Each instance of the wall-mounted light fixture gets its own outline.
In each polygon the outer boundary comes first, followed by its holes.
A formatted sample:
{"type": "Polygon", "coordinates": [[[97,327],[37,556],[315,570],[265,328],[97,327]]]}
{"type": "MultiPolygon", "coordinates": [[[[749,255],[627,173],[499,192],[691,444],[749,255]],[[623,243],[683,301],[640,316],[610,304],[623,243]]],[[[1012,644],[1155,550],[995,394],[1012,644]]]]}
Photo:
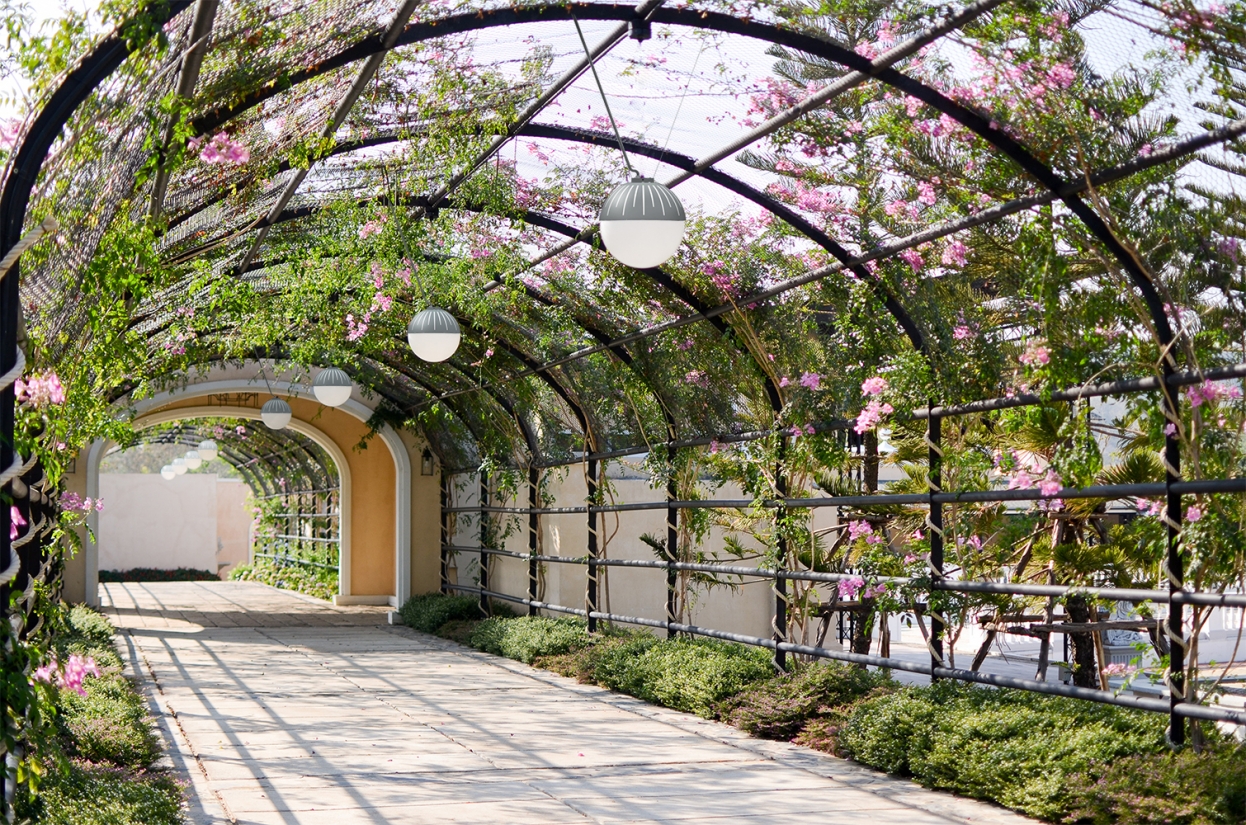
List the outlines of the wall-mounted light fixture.
{"type": "Polygon", "coordinates": [[[426,447],[421,454],[421,476],[432,476],[434,473],[434,462],[432,452],[426,447]]]}

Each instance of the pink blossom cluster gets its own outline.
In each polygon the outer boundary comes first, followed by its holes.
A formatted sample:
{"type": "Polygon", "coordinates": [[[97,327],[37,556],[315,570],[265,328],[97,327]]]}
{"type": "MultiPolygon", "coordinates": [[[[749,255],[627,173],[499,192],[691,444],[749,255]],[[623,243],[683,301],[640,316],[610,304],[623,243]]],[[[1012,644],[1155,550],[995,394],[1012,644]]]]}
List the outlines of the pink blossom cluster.
{"type": "Polygon", "coordinates": [[[1189,387],[1185,390],[1186,397],[1192,407],[1196,408],[1206,403],[1210,404],[1223,399],[1235,400],[1242,397],[1242,390],[1236,385],[1205,380],[1202,384],[1189,387]]]}
{"type": "Polygon", "coordinates": [[[1126,676],[1137,672],[1138,668],[1136,666],[1119,663],[1112,663],[1101,669],[1104,676],[1126,676]]]}
{"type": "Polygon", "coordinates": [[[75,492],[67,492],[61,496],[60,503],[62,509],[71,512],[80,512],[84,514],[94,511],[102,512],[105,507],[101,498],[92,499],[91,497],[83,498],[75,492]]]}
{"type": "Polygon", "coordinates": [[[17,506],[10,506],[10,513],[11,522],[9,538],[11,542],[21,534],[19,528],[27,525],[28,523],[24,518],[17,506]]]}
{"type": "Polygon", "coordinates": [[[210,164],[246,164],[249,160],[249,149],[240,142],[232,139],[224,132],[219,132],[209,140],[203,136],[192,139],[188,142],[188,147],[193,151],[200,151],[199,157],[203,161],[210,164]]]}
{"type": "Polygon", "coordinates": [[[727,265],[721,260],[716,260],[702,266],[702,273],[709,276],[715,287],[722,293],[729,296],[735,296],[740,294],[740,290],[737,275],[729,271],[727,265]]]}
{"type": "Polygon", "coordinates": [[[969,325],[962,323],[954,327],[953,332],[953,338],[956,340],[971,340],[977,337],[977,333],[969,325]]]}
{"type": "Polygon", "coordinates": [[[848,523],[848,531],[849,539],[853,541],[873,535],[873,528],[867,521],[861,520],[855,520],[848,523]]]}
{"type": "Polygon", "coordinates": [[[861,389],[864,395],[868,397],[875,397],[880,395],[888,389],[888,382],[880,376],[875,376],[865,380],[861,385],[861,389]]]}
{"type": "Polygon", "coordinates": [[[1050,351],[1047,347],[1036,341],[1032,341],[1027,343],[1025,350],[1019,358],[1020,362],[1028,366],[1035,367],[1048,364],[1050,360],[1050,351]]]}
{"type": "Polygon", "coordinates": [[[359,340],[368,330],[370,318],[370,314],[365,314],[364,319],[357,323],[352,312],[346,315],[347,333],[347,340],[351,342],[359,340]]]}
{"type": "Polygon", "coordinates": [[[1043,497],[1055,496],[1063,486],[1063,481],[1059,474],[1050,466],[1043,467],[1044,462],[1034,456],[1026,456],[1013,449],[1008,457],[997,451],[994,458],[995,470],[1008,478],[1008,489],[1028,489],[1036,486],[1043,497]]]}
{"type": "Polygon", "coordinates": [[[799,437],[803,435],[812,435],[816,434],[816,429],[812,424],[808,424],[802,429],[800,425],[794,425],[789,431],[793,438],[799,437]]]}
{"type": "Polygon", "coordinates": [[[1185,521],[1192,523],[1197,522],[1203,517],[1203,510],[1197,505],[1191,505],[1187,510],[1185,514],[1185,521]]]}
{"type": "Polygon", "coordinates": [[[839,581],[837,587],[838,594],[840,599],[850,600],[855,599],[859,591],[865,586],[865,582],[863,578],[859,576],[854,576],[839,581]]]}
{"type": "Polygon", "coordinates": [[[941,258],[941,263],[945,266],[954,266],[962,269],[966,264],[968,248],[964,243],[958,240],[954,240],[944,247],[941,258]]]}
{"type": "Polygon", "coordinates": [[[29,377],[25,380],[19,379],[15,382],[15,395],[17,401],[27,403],[36,408],[64,403],[65,399],[64,387],[54,370],[29,377]]]}
{"type": "Polygon", "coordinates": [[[62,669],[53,653],[52,662],[37,669],[31,678],[31,683],[38,682],[56,685],[58,689],[73,691],[84,698],[87,694],[83,684],[87,675],[99,677],[100,673],[93,657],[84,657],[78,654],[72,654],[62,669]]]}
{"type": "Polygon", "coordinates": [[[21,129],[21,121],[17,119],[8,119],[0,123],[0,150],[7,151],[13,150],[17,144],[17,140],[20,135],[21,129]]]}
{"type": "Polygon", "coordinates": [[[859,414],[853,429],[860,435],[877,426],[883,416],[894,412],[894,408],[888,403],[883,403],[876,400],[870,400],[859,414]]]}
{"type": "Polygon", "coordinates": [[[709,387],[709,377],[703,370],[691,370],[686,374],[685,379],[686,383],[706,389],[709,387]]]}
{"type": "Polygon", "coordinates": [[[358,235],[361,240],[367,238],[372,235],[379,234],[382,230],[387,222],[387,217],[383,215],[376,219],[370,220],[361,226],[358,235]]]}
{"type": "Polygon", "coordinates": [[[1137,509],[1140,514],[1150,516],[1158,516],[1164,511],[1164,502],[1161,500],[1149,500],[1141,498],[1137,500],[1137,509]]]}
{"type": "Polygon", "coordinates": [[[815,372],[803,372],[800,379],[800,384],[807,389],[816,390],[820,388],[821,375],[815,372]]]}
{"type": "Polygon", "coordinates": [[[917,249],[909,248],[903,250],[899,253],[899,257],[915,272],[920,272],[924,265],[924,261],[920,253],[917,249]]]}

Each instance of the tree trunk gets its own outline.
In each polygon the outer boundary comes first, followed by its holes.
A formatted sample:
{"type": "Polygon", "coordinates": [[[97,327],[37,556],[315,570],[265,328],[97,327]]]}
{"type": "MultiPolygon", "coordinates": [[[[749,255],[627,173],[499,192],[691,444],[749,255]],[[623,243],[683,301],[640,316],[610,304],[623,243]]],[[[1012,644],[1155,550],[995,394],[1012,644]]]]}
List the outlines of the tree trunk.
{"type": "MultiPolygon", "coordinates": [[[[1070,634],[1071,666],[1074,686],[1099,689],[1099,675],[1097,671],[1094,641],[1090,633],[1070,634]]],[[[1084,597],[1072,596],[1066,600],[1066,610],[1072,623],[1092,623],[1090,607],[1084,597]]]]}
{"type": "Polygon", "coordinates": [[[878,489],[879,465],[880,465],[878,436],[875,430],[869,430],[864,435],[864,482],[867,493],[876,493],[878,489]]]}
{"type": "Polygon", "coordinates": [[[851,652],[869,655],[872,642],[872,631],[874,620],[874,599],[863,599],[857,614],[858,620],[855,624],[851,641],[851,652]]]}

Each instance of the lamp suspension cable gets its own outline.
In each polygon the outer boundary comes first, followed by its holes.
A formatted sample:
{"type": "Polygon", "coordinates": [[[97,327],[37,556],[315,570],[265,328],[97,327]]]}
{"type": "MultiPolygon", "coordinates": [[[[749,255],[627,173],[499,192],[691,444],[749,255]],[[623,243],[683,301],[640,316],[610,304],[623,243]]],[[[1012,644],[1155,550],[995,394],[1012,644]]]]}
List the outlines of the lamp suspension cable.
{"type": "Polygon", "coordinates": [[[619,146],[626,167],[634,175],[640,175],[631,163],[623,141],[595,65],[595,61],[588,46],[578,19],[572,15],[572,19],[587,59],[589,67],[603,102],[607,116],[619,146]]]}

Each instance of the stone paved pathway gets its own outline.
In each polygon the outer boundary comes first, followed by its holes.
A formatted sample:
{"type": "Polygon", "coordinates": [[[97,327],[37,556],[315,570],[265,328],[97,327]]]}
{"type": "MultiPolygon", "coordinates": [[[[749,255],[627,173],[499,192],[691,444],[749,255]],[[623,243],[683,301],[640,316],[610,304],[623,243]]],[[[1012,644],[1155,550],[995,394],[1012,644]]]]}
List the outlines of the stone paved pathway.
{"type": "Polygon", "coordinates": [[[176,767],[191,782],[191,822],[303,825],[407,823],[677,823],[681,825],[806,825],[814,821],[850,825],[945,825],[950,822],[1018,825],[1031,821],[989,805],[939,794],[800,747],[751,739],[733,728],[643,703],[386,623],[383,609],[338,608],[255,584],[239,583],[106,584],[104,608],[121,631],[124,652],[144,683],[176,767]]]}

